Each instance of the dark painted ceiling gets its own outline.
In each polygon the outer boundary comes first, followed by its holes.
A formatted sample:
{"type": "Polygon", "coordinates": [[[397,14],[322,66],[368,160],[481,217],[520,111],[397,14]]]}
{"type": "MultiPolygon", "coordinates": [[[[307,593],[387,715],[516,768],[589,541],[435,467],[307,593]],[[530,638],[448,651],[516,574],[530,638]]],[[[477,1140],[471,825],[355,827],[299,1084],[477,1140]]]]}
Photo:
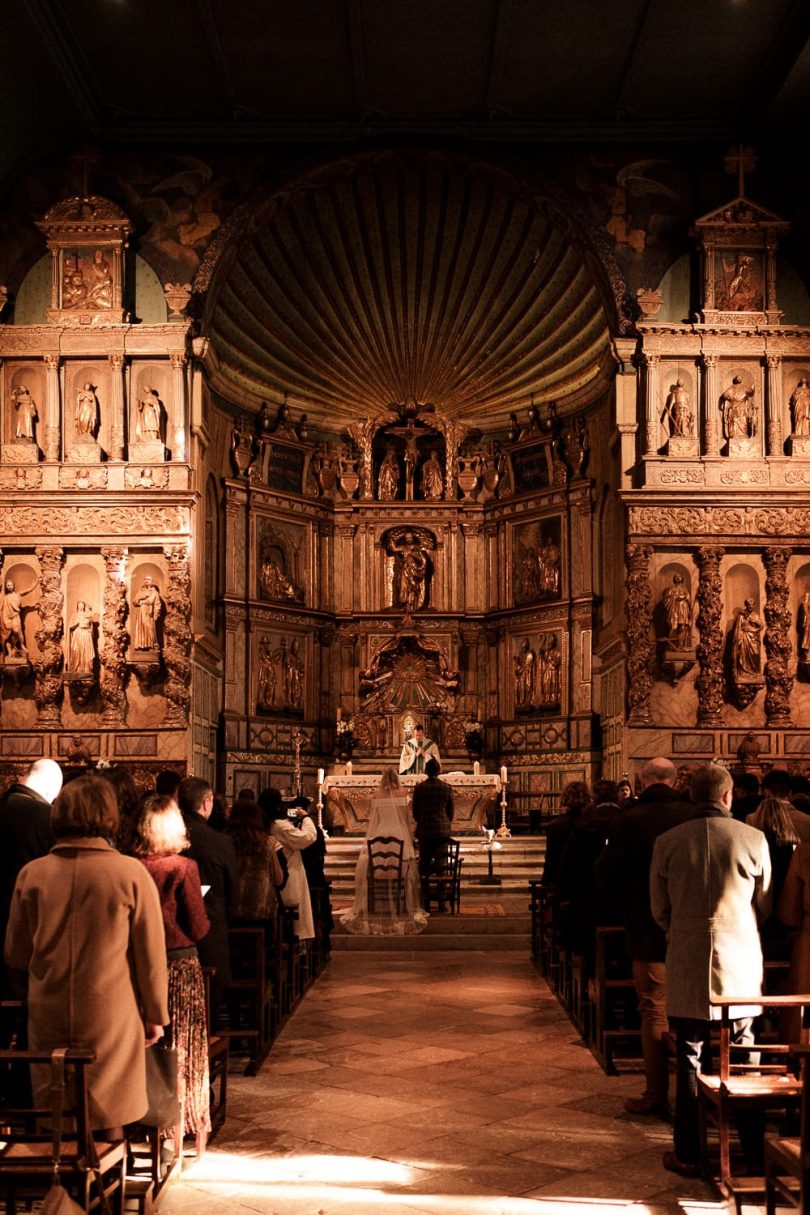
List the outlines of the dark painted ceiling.
{"type": "MultiPolygon", "coordinates": [[[[419,136],[419,144],[532,143],[746,140],[803,130],[810,107],[810,2],[804,0],[284,0],[16,0],[4,14],[0,47],[0,185],[44,157],[83,147],[194,150],[213,145],[256,151],[281,144],[319,144],[315,158],[402,135],[419,136]]],[[[607,380],[610,307],[600,277],[552,214],[498,182],[413,165],[317,183],[241,239],[227,276],[218,276],[208,300],[207,331],[212,337],[215,388],[241,409],[286,392],[327,428],[338,416],[359,418],[412,396],[491,429],[532,392],[569,410],[596,398],[607,380]]]]}

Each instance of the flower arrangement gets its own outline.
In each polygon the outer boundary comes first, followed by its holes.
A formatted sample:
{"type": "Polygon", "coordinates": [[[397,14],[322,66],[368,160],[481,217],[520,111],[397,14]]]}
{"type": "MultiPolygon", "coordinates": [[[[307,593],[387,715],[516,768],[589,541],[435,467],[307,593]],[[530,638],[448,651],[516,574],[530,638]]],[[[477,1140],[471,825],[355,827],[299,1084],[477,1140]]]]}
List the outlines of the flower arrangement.
{"type": "Polygon", "coordinates": [[[465,741],[465,745],[469,754],[479,757],[483,754],[484,746],[484,737],[483,726],[476,716],[472,716],[464,721],[465,741]]]}
{"type": "Polygon", "coordinates": [[[350,758],[356,741],[353,732],[353,718],[350,716],[347,718],[343,716],[342,710],[338,710],[338,713],[335,726],[335,733],[336,749],[339,755],[350,758]]]}

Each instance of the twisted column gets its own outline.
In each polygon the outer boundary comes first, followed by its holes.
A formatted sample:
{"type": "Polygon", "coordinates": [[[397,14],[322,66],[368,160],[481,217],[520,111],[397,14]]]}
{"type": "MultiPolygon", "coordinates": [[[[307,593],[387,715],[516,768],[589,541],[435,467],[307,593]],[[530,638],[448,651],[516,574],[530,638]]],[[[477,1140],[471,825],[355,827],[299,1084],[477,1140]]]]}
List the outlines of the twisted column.
{"type": "Polygon", "coordinates": [[[700,670],[695,682],[698,695],[698,725],[712,727],[722,725],[723,685],[723,668],[722,664],[723,634],[720,622],[722,611],[722,584],[720,574],[720,563],[725,551],[721,548],[702,547],[698,549],[697,560],[699,575],[697,594],[699,609],[697,620],[700,637],[696,652],[700,670]]]}
{"type": "Polygon", "coordinates": [[[789,548],[769,547],[764,550],[763,557],[766,573],[766,599],[764,611],[766,630],[764,641],[766,660],[764,671],[766,686],[765,703],[766,719],[768,727],[788,727],[792,725],[790,713],[790,698],[794,681],[789,669],[794,647],[791,640],[792,628],[792,617],[789,605],[789,589],[787,579],[787,567],[791,552],[789,548]]]}
{"type": "Polygon", "coordinates": [[[125,547],[101,547],[106,569],[102,623],[103,639],[100,651],[100,690],[103,703],[103,721],[105,725],[114,726],[126,724],[126,699],[124,687],[126,675],[126,653],[128,636],[125,624],[128,612],[128,607],[125,578],[127,551],[125,547]]]}
{"type": "Polygon", "coordinates": [[[191,584],[189,568],[189,550],[186,544],[167,546],[164,550],[169,566],[168,582],[165,595],[166,607],[163,656],[167,671],[167,675],[164,692],[167,701],[164,725],[183,727],[188,723],[190,700],[190,657],[192,641],[192,634],[189,624],[191,613],[191,584]]]}
{"type": "Polygon", "coordinates": [[[64,606],[61,571],[64,561],[64,549],[56,547],[35,549],[40,567],[40,580],[41,596],[37,608],[40,623],[35,632],[38,656],[31,661],[35,674],[34,697],[37,709],[37,725],[50,727],[61,727],[61,714],[60,709],[64,688],[63,672],[64,658],[62,647],[64,606]]]}
{"type": "Polygon", "coordinates": [[[628,723],[632,725],[651,725],[652,721],[649,703],[653,685],[651,670],[653,655],[652,624],[652,591],[649,579],[649,563],[653,551],[651,546],[628,544],[626,548],[626,583],[628,703],[628,723]]]}

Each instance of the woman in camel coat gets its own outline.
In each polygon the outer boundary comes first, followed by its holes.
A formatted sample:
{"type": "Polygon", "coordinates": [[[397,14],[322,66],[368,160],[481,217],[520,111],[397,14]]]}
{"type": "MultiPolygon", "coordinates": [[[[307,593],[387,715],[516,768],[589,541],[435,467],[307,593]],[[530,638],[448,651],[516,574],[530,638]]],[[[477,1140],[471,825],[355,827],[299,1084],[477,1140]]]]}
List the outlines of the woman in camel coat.
{"type": "MultiPolygon", "coordinates": [[[[168,1021],[166,952],[162,914],[155,882],[137,859],[121,856],[109,842],[118,831],[118,811],[113,788],[101,778],[90,774],[67,784],[53,805],[52,824],[56,844],[47,856],[33,861],[22,869],[15,887],[6,939],[7,965],[28,970],[29,1043],[32,1050],[50,1050],[64,1046],[96,1052],[96,1061],[88,1070],[90,1118],[94,1131],[113,1131],[142,1117],[147,1109],[144,1048],[159,1040],[168,1021]]],[[[35,1087],[48,1103],[49,1068],[44,1076],[35,1076],[35,1087]]]]}

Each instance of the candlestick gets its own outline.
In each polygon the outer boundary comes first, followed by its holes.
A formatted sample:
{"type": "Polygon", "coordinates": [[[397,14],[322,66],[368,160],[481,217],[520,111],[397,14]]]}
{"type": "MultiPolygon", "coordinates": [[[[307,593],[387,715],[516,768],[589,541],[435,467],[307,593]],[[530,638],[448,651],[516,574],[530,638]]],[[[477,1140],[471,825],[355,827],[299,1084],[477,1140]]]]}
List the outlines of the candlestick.
{"type": "Polygon", "coordinates": [[[317,783],[320,789],[323,784],[324,780],[324,769],[319,767],[317,775],[317,783]]]}
{"type": "Polygon", "coordinates": [[[501,767],[501,786],[502,784],[500,805],[501,811],[501,822],[496,834],[499,839],[511,838],[511,832],[507,826],[506,817],[507,793],[506,793],[508,782],[506,778],[506,767],[501,767]]]}
{"type": "Polygon", "coordinates": [[[352,775],[352,761],[347,761],[345,765],[345,773],[348,777],[352,775]]]}
{"type": "Polygon", "coordinates": [[[477,761],[475,761],[473,767],[473,773],[476,778],[480,775],[480,763],[477,761]]]}
{"type": "Polygon", "coordinates": [[[500,778],[502,785],[507,783],[507,766],[501,766],[500,773],[500,778]]]}

